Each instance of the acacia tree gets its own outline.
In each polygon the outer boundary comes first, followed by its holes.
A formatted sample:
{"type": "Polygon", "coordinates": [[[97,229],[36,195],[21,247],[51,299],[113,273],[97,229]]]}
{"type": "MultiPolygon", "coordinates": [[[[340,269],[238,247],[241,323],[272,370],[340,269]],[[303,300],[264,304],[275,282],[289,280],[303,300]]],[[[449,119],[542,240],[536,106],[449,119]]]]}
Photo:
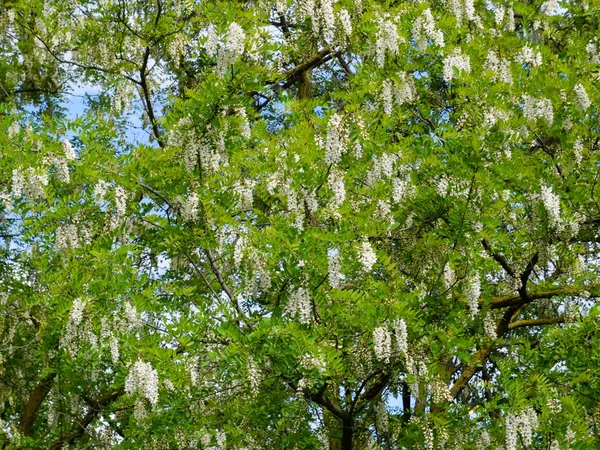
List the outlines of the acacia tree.
{"type": "Polygon", "coordinates": [[[404,2],[365,0],[148,1],[4,0],[0,2],[0,127],[2,210],[0,353],[0,441],[4,448],[116,448],[481,449],[584,449],[597,447],[600,406],[598,232],[600,222],[598,80],[600,56],[598,0],[404,2]],[[67,115],[75,93],[87,90],[85,112],[67,115]]]}

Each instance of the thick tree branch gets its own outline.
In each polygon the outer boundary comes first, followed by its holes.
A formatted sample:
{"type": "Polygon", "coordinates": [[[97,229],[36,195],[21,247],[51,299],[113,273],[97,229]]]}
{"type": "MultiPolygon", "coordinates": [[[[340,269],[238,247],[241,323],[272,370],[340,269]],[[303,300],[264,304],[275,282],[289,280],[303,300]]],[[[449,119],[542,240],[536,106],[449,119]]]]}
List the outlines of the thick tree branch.
{"type": "Polygon", "coordinates": [[[497,261],[510,276],[514,278],[516,277],[515,271],[511,268],[506,259],[503,255],[496,252],[492,249],[490,244],[486,239],[482,239],[482,244],[485,249],[495,261],[497,261]]]}
{"type": "Polygon", "coordinates": [[[511,330],[518,328],[525,327],[541,326],[545,325],[558,324],[566,322],[564,317],[556,317],[554,318],[530,319],[513,322],[508,325],[508,329],[511,330]]]}
{"type": "Polygon", "coordinates": [[[44,378],[33,390],[21,414],[18,430],[25,436],[30,436],[32,431],[37,411],[47,396],[51,388],[56,375],[54,372],[44,378]]]}

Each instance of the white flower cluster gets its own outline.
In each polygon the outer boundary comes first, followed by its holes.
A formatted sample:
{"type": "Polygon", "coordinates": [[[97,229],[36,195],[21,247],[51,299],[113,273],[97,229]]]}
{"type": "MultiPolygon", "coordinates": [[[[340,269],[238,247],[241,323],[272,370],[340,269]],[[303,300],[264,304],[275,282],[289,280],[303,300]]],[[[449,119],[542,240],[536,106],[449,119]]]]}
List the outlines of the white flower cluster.
{"type": "Polygon", "coordinates": [[[223,75],[227,70],[230,65],[234,64],[237,60],[244,52],[244,45],[246,36],[242,27],[235,22],[232,22],[229,27],[227,34],[225,47],[224,45],[218,53],[218,57],[217,70],[219,74],[223,75]]]}
{"type": "Polygon", "coordinates": [[[21,170],[14,169],[12,173],[12,192],[14,197],[18,198],[25,194],[25,196],[33,200],[45,198],[45,192],[44,187],[48,185],[48,177],[47,173],[41,170],[30,167],[24,174],[21,170]]]}
{"type": "Polygon", "coordinates": [[[524,103],[523,110],[523,114],[526,119],[531,120],[535,120],[542,117],[550,126],[552,124],[554,117],[553,109],[551,101],[549,99],[541,98],[537,99],[524,93],[523,98],[524,103]]]}
{"type": "Polygon", "coordinates": [[[391,153],[384,153],[379,156],[373,156],[373,167],[368,171],[366,179],[368,184],[372,186],[378,181],[386,178],[390,178],[394,172],[394,165],[398,158],[398,155],[391,153]]]}
{"type": "Polygon", "coordinates": [[[221,450],[225,450],[226,448],[226,436],[225,432],[221,430],[217,430],[215,436],[216,443],[217,449],[221,450]]]}
{"type": "Polygon", "coordinates": [[[559,14],[561,13],[561,9],[560,4],[558,0],[546,0],[542,5],[540,9],[542,13],[550,16],[559,14]]]}
{"type": "Polygon", "coordinates": [[[245,210],[252,210],[253,206],[253,196],[255,184],[254,180],[249,179],[245,179],[242,183],[234,187],[234,192],[239,198],[238,204],[238,208],[245,210]]]}
{"type": "Polygon", "coordinates": [[[246,139],[250,139],[251,135],[251,130],[246,111],[243,106],[239,106],[235,108],[237,116],[240,120],[240,135],[246,139]]]}
{"type": "Polygon", "coordinates": [[[62,141],[62,146],[65,156],[66,159],[70,161],[76,159],[76,154],[74,150],[72,145],[69,140],[66,139],[62,141]]]}
{"type": "Polygon", "coordinates": [[[131,366],[125,382],[125,392],[129,395],[136,394],[136,393],[145,398],[154,406],[158,401],[158,391],[159,381],[157,371],[152,367],[151,363],[146,363],[140,360],[138,360],[131,366]]]}
{"type": "Polygon", "coordinates": [[[312,305],[309,293],[307,289],[303,287],[301,287],[292,292],[285,308],[285,313],[293,317],[297,317],[300,323],[304,324],[308,324],[311,322],[312,312],[312,305]]]}
{"type": "Polygon", "coordinates": [[[242,234],[240,234],[235,242],[233,255],[234,267],[239,270],[247,244],[247,238],[242,234]]]}
{"type": "Polygon", "coordinates": [[[215,28],[213,24],[209,24],[206,29],[206,40],[203,46],[206,52],[207,56],[212,58],[216,56],[218,51],[219,39],[216,33],[215,28]]]}
{"type": "Polygon", "coordinates": [[[406,356],[408,353],[408,340],[407,327],[405,322],[403,319],[399,319],[394,322],[393,327],[394,331],[394,335],[396,343],[396,348],[399,353],[406,356]]]}
{"type": "Polygon", "coordinates": [[[583,139],[579,138],[574,142],[573,147],[573,152],[575,159],[576,163],[579,164],[583,161],[583,152],[584,148],[583,139]]]}
{"type": "Polygon", "coordinates": [[[70,249],[75,249],[79,247],[80,243],[77,226],[73,224],[66,225],[62,225],[57,227],[56,233],[55,246],[55,250],[58,252],[64,251],[70,249]]]}
{"type": "Polygon", "coordinates": [[[369,241],[365,239],[361,244],[359,251],[358,258],[359,263],[362,265],[362,268],[365,273],[370,273],[373,267],[377,261],[377,257],[369,241]]]}
{"type": "Polygon", "coordinates": [[[484,332],[486,336],[493,340],[495,340],[497,337],[496,325],[494,321],[493,317],[489,311],[487,311],[484,318],[483,322],[484,328],[484,332]]]}
{"type": "Polygon", "coordinates": [[[122,186],[118,185],[115,188],[115,206],[118,217],[123,217],[126,212],[126,208],[127,194],[125,190],[122,186]]]}
{"type": "Polygon", "coordinates": [[[346,151],[346,144],[347,138],[342,119],[338,114],[333,114],[328,121],[325,160],[326,164],[336,164],[340,161],[341,157],[346,151]]]}
{"type": "Polygon", "coordinates": [[[340,288],[340,272],[339,249],[328,249],[328,277],[330,286],[334,289],[340,288]]]}
{"type": "Polygon", "coordinates": [[[386,327],[376,327],[373,332],[373,340],[375,356],[381,361],[385,363],[389,363],[392,353],[392,341],[391,334],[386,327]]]}
{"type": "Polygon", "coordinates": [[[541,192],[540,196],[545,209],[547,213],[550,227],[560,230],[562,228],[562,224],[560,208],[560,198],[558,195],[554,194],[551,186],[541,185],[541,192]]]}
{"type": "Polygon", "coordinates": [[[262,380],[262,376],[260,370],[252,358],[250,356],[248,363],[248,378],[250,385],[251,392],[255,396],[259,394],[260,387],[262,380]]]}
{"type": "Polygon", "coordinates": [[[335,0],[320,0],[317,4],[313,3],[310,7],[310,11],[307,11],[311,17],[312,27],[314,35],[318,37],[321,36],[326,42],[331,43],[333,42],[335,35],[335,17],[333,4],[335,0]]]}
{"type": "Polygon", "coordinates": [[[167,45],[167,52],[173,64],[174,68],[179,68],[180,64],[181,57],[185,56],[187,43],[187,39],[184,33],[177,33],[173,38],[167,45]]]}
{"type": "Polygon", "coordinates": [[[337,210],[342,204],[345,200],[346,194],[345,186],[342,172],[338,170],[332,170],[328,177],[328,185],[333,194],[330,204],[332,210],[337,210]]]}
{"type": "Polygon", "coordinates": [[[445,402],[449,402],[453,400],[447,384],[440,378],[436,378],[429,386],[431,395],[431,401],[435,404],[439,404],[445,402]]]}
{"type": "Polygon", "coordinates": [[[532,67],[536,67],[541,66],[542,62],[542,57],[541,52],[536,52],[528,46],[526,46],[521,49],[521,51],[516,57],[517,61],[522,64],[527,64],[532,67]]]}
{"type": "Polygon", "coordinates": [[[457,21],[457,25],[460,27],[464,20],[468,22],[475,20],[475,9],[474,0],[449,0],[450,6],[455,16],[457,21]]]}
{"type": "Polygon", "coordinates": [[[506,450],[517,450],[517,444],[519,435],[523,444],[526,448],[532,444],[533,431],[538,428],[539,423],[536,412],[532,407],[529,407],[519,413],[514,413],[512,412],[507,414],[505,423],[506,445],[506,450]]]}
{"type": "Polygon", "coordinates": [[[375,212],[375,217],[380,218],[383,222],[387,222],[391,225],[393,225],[395,221],[392,215],[390,204],[384,200],[378,200],[375,212]]]}
{"type": "Polygon", "coordinates": [[[70,183],[70,174],[68,165],[66,160],[60,157],[56,157],[54,160],[55,170],[56,168],[55,174],[57,179],[62,182],[68,184],[70,183]]]}
{"type": "Polygon", "coordinates": [[[416,89],[412,78],[405,73],[402,72],[398,74],[399,82],[396,82],[392,80],[384,80],[381,93],[381,100],[382,108],[385,114],[390,115],[395,105],[400,106],[407,103],[411,103],[415,101],[417,97],[416,89]]]}
{"type": "Polygon", "coordinates": [[[199,198],[198,194],[194,191],[188,193],[187,198],[182,202],[181,206],[181,210],[182,218],[186,221],[192,222],[197,220],[198,216],[199,206],[199,198]]]}
{"type": "Polygon", "coordinates": [[[464,293],[467,298],[468,305],[473,319],[477,316],[479,308],[479,298],[481,294],[481,288],[480,279],[478,274],[473,274],[467,281],[467,283],[464,289],[464,293]]]}
{"type": "Polygon", "coordinates": [[[459,73],[464,72],[468,74],[471,72],[471,66],[469,57],[461,54],[460,49],[456,48],[451,54],[447,55],[444,59],[443,75],[445,82],[451,82],[455,75],[453,70],[456,69],[459,73]]]}
{"type": "Polygon", "coordinates": [[[417,49],[422,51],[426,48],[430,39],[436,45],[440,47],[444,47],[444,37],[441,30],[436,30],[433,16],[430,9],[428,8],[414,21],[412,29],[413,38],[414,38],[417,49]]]}
{"type": "Polygon", "coordinates": [[[600,65],[600,49],[595,42],[590,41],[587,45],[586,48],[588,55],[588,59],[591,64],[600,65]]]}
{"type": "Polygon", "coordinates": [[[81,341],[87,336],[93,347],[96,340],[91,330],[84,324],[84,312],[86,305],[86,301],[77,297],[73,302],[69,316],[65,333],[60,340],[60,347],[66,349],[73,358],[79,351],[81,341]]]}
{"type": "Polygon", "coordinates": [[[393,334],[384,326],[375,328],[373,332],[373,338],[374,350],[376,358],[385,363],[389,363],[393,355],[393,341],[395,341],[395,348],[398,353],[405,356],[408,360],[408,353],[407,330],[405,321],[402,318],[393,322],[393,334]]]}
{"type": "Polygon", "coordinates": [[[497,124],[500,121],[505,122],[509,120],[509,116],[506,112],[495,107],[491,107],[484,112],[483,122],[482,125],[486,128],[490,128],[497,124]]]}
{"type": "Polygon", "coordinates": [[[392,181],[392,199],[395,204],[399,204],[402,203],[409,193],[409,185],[408,181],[402,179],[395,176],[392,181]]]}
{"type": "Polygon", "coordinates": [[[97,206],[101,206],[104,203],[106,194],[108,189],[108,183],[100,178],[96,184],[95,183],[93,194],[94,202],[97,206]]]}
{"type": "Polygon", "coordinates": [[[492,50],[490,50],[487,56],[483,66],[483,71],[489,71],[493,72],[492,81],[495,82],[502,82],[511,85],[513,84],[513,79],[509,61],[505,59],[501,58],[492,50]]]}
{"type": "Polygon", "coordinates": [[[394,55],[398,54],[399,48],[399,43],[404,42],[404,39],[399,36],[398,34],[396,25],[391,21],[380,17],[375,51],[376,53],[376,60],[379,67],[383,67],[385,62],[385,56],[387,51],[394,55]]]}
{"type": "Polygon", "coordinates": [[[455,272],[448,261],[444,266],[443,274],[444,280],[443,278],[445,290],[446,289],[448,289],[452,287],[456,281],[456,277],[455,272]]]}
{"type": "Polygon", "coordinates": [[[579,83],[574,87],[575,99],[575,103],[578,109],[583,112],[587,110],[591,106],[591,102],[585,89],[583,85],[579,83]]]}
{"type": "Polygon", "coordinates": [[[377,404],[375,411],[375,423],[378,433],[384,434],[389,432],[389,421],[388,412],[386,408],[385,401],[380,400],[377,404]]]}

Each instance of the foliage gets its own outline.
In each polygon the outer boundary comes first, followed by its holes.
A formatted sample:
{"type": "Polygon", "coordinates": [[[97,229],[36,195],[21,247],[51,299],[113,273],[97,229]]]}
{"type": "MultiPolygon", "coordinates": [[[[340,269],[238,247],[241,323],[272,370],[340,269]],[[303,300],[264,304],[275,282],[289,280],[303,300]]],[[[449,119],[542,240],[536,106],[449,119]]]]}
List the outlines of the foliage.
{"type": "Polygon", "coordinates": [[[0,353],[0,440],[5,448],[130,448],[435,449],[585,449],[598,447],[600,352],[598,255],[600,135],[598,109],[600,50],[598,0],[400,2],[387,0],[258,0],[238,1],[0,0],[0,126],[2,211],[0,353]],[[85,110],[77,115],[68,112],[80,91],[87,91],[85,110]]]}

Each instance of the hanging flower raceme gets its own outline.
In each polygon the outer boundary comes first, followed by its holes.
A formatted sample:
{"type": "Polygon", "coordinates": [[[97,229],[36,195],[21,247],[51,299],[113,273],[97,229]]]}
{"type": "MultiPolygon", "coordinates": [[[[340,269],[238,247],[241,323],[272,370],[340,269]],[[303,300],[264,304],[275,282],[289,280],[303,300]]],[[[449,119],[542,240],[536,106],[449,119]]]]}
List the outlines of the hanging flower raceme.
{"type": "Polygon", "coordinates": [[[303,287],[301,287],[292,292],[285,308],[285,313],[293,317],[298,318],[299,322],[303,324],[308,324],[311,322],[312,314],[312,304],[308,290],[303,287]]]}
{"type": "Polygon", "coordinates": [[[471,72],[471,68],[470,61],[469,57],[461,54],[460,49],[456,49],[444,59],[444,67],[443,71],[444,75],[444,80],[449,83],[455,76],[455,70],[460,73],[463,72],[468,74],[471,72]]]}
{"type": "Polygon", "coordinates": [[[358,260],[362,267],[362,270],[366,273],[370,273],[373,267],[377,261],[377,257],[369,241],[364,239],[359,250],[358,260]]]}
{"type": "Polygon", "coordinates": [[[130,395],[137,394],[145,398],[154,406],[158,401],[158,372],[153,368],[151,364],[138,360],[131,366],[125,382],[125,392],[130,395]]]}

